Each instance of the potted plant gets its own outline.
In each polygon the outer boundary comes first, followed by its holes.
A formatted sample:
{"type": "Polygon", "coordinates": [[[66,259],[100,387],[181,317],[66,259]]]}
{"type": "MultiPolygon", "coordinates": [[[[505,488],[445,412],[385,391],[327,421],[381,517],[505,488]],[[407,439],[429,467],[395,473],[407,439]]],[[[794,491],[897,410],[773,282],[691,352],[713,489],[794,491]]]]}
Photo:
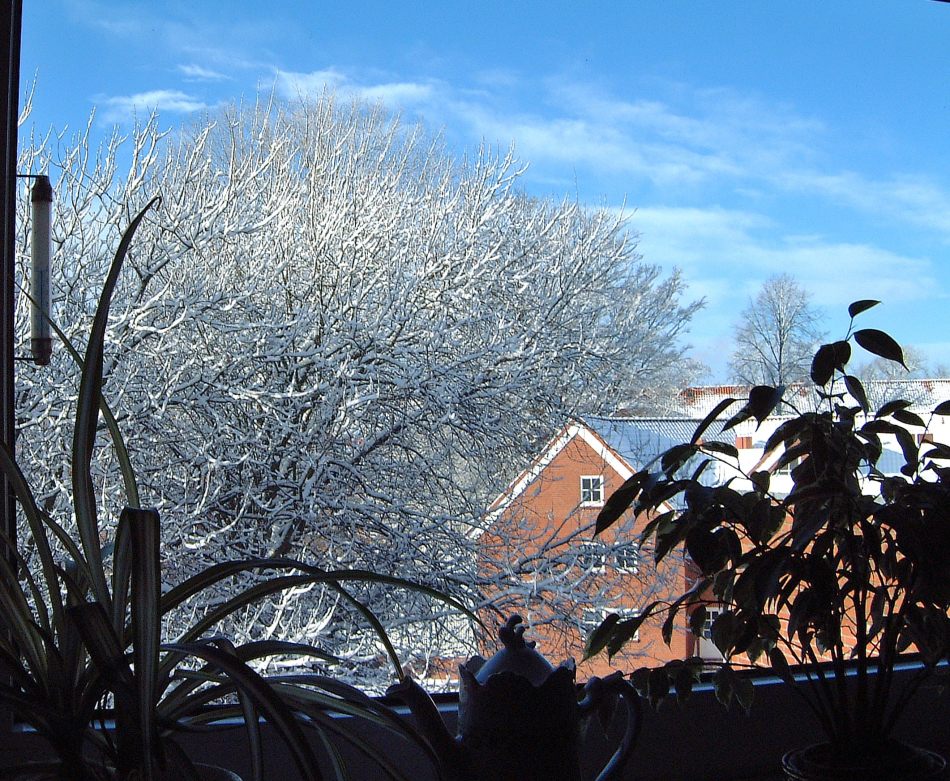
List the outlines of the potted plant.
{"type": "MultiPolygon", "coordinates": [[[[712,640],[725,658],[712,677],[721,701],[751,702],[752,684],[735,671],[750,667],[766,667],[801,694],[825,733],[827,742],[785,755],[784,766],[789,779],[931,778],[943,768],[943,759],[900,742],[892,736],[903,709],[950,650],[950,466],[950,446],[925,441],[929,422],[911,411],[909,401],[893,400],[873,411],[861,381],[847,370],[854,342],[877,356],[903,364],[902,349],[890,336],[876,329],[854,330],[854,318],[879,302],[859,301],[850,306],[851,326],[844,340],[821,346],[813,358],[814,409],[795,409],[780,387],[755,386],[739,410],[723,425],[723,432],[753,417],[760,424],[782,403],[794,413],[770,435],[764,451],[781,454],[774,468],[791,466],[792,489],[786,496],[773,491],[769,471],[740,472],[737,449],[729,442],[702,439],[737,400],[725,399],[698,425],[690,441],[667,450],[658,461],[632,476],[608,501],[597,523],[597,533],[608,528],[629,508],[650,518],[640,540],[653,539],[658,561],[683,545],[698,574],[694,585],[672,603],[652,606],[650,614],[665,613],[664,633],[668,643],[678,619],[684,616],[697,636],[706,622],[708,604],[721,610],[711,626],[712,640]],[[722,485],[704,485],[701,475],[712,459],[724,460],[736,469],[737,478],[722,485]],[[898,442],[904,462],[899,475],[882,473],[878,467],[884,448],[883,437],[898,442]],[[898,689],[893,680],[899,655],[915,651],[918,665],[909,682],[898,689]]],[[[672,689],[683,699],[703,665],[696,658],[636,673],[633,682],[656,703],[672,689]]],[[[587,653],[617,652],[645,619],[646,614],[628,622],[610,616],[591,637],[587,653]]],[[[950,402],[943,402],[931,414],[950,415],[950,402]]]]}
{"type": "Polygon", "coordinates": [[[326,677],[308,674],[263,677],[250,664],[271,655],[333,658],[314,646],[274,641],[250,643],[236,647],[225,638],[205,636],[222,619],[256,600],[283,589],[320,582],[336,590],[360,611],[376,631],[402,678],[401,666],[378,620],[346,588],[347,582],[366,580],[420,590],[465,611],[457,602],[433,590],[397,578],[361,571],[327,571],[290,559],[252,559],[217,563],[162,593],[160,523],[157,511],[140,508],[135,476],[116,421],[102,395],[103,347],[111,296],[132,238],[155,198],[138,214],[122,237],[100,298],[83,359],[58,333],[82,368],[72,452],[72,496],[75,531],[42,511],[12,453],[0,444],[0,469],[12,485],[29,530],[29,555],[0,534],[0,659],[0,701],[48,740],[57,759],[2,770],[5,778],[29,771],[72,781],[92,779],[194,779],[202,775],[176,739],[183,733],[204,730],[228,717],[243,717],[255,781],[261,778],[263,766],[259,720],[262,716],[274,727],[305,779],[324,777],[309,735],[316,732],[325,750],[325,762],[339,779],[345,777],[343,762],[331,739],[340,735],[397,779],[404,776],[378,748],[347,726],[353,721],[330,717],[326,710],[369,719],[432,752],[428,744],[402,719],[356,689],[326,677]],[[109,541],[97,507],[91,464],[100,411],[111,435],[122,470],[127,504],[109,541]],[[245,573],[264,575],[200,617],[175,642],[162,644],[163,619],[179,606],[224,580],[245,573]],[[106,729],[101,708],[108,703],[114,710],[114,728],[106,729]]]}

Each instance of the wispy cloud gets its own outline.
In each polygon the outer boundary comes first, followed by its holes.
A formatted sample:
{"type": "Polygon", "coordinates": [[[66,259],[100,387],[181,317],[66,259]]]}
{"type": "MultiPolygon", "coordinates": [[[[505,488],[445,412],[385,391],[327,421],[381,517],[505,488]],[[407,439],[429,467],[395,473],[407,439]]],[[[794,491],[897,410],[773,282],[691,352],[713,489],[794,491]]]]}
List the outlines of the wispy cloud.
{"type": "Polygon", "coordinates": [[[195,64],[179,65],[178,70],[190,81],[215,81],[232,80],[233,77],[218,72],[195,64]]]}
{"type": "Polygon", "coordinates": [[[832,241],[819,236],[784,236],[781,226],[760,214],[719,208],[651,208],[637,209],[630,217],[630,226],[641,234],[638,248],[649,262],[682,269],[690,283],[689,297],[705,297],[708,306],[695,317],[690,337],[697,358],[711,367],[716,375],[724,379],[732,325],[766,278],[779,273],[791,273],[813,296],[813,302],[836,316],[852,301],[864,298],[884,300],[894,310],[910,312],[939,301],[943,294],[936,267],[927,259],[908,257],[873,245],[832,241]]]}
{"type": "Polygon", "coordinates": [[[308,73],[290,72],[278,72],[277,77],[277,85],[278,93],[287,99],[303,96],[318,97],[328,90],[333,90],[358,97],[371,102],[380,102],[392,109],[413,108],[433,101],[436,97],[437,90],[434,82],[425,83],[405,82],[387,82],[375,84],[360,84],[341,72],[332,68],[308,73]]]}
{"type": "Polygon", "coordinates": [[[118,96],[100,100],[101,110],[100,117],[107,122],[125,122],[137,115],[149,114],[154,111],[161,113],[172,113],[183,114],[197,111],[207,108],[206,104],[200,100],[181,91],[172,89],[163,89],[150,91],[127,96],[118,96]]]}

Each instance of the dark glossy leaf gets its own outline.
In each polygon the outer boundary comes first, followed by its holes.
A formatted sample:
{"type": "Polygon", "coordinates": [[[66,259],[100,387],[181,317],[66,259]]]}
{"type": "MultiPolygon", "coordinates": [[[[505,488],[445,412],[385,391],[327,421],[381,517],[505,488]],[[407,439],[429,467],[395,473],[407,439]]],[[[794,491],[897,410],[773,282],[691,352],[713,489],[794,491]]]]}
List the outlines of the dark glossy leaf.
{"type": "Polygon", "coordinates": [[[810,375],[813,381],[816,385],[823,386],[827,385],[832,378],[836,367],[835,352],[833,345],[829,344],[823,344],[816,352],[813,358],[811,366],[810,375]]]}
{"type": "Polygon", "coordinates": [[[850,375],[845,375],[844,380],[846,388],[851,395],[857,402],[861,408],[866,414],[869,410],[869,405],[867,396],[864,387],[857,377],[850,375]]]}
{"type": "Polygon", "coordinates": [[[879,300],[860,300],[850,304],[848,311],[851,318],[855,317],[859,314],[881,303],[879,300]]]}
{"type": "Polygon", "coordinates": [[[728,709],[730,707],[735,696],[735,684],[737,677],[732,669],[727,665],[723,665],[712,675],[712,681],[717,700],[728,709]]]}
{"type": "MultiPolygon", "coordinates": [[[[823,504],[816,507],[809,507],[804,503],[797,508],[793,518],[791,546],[793,551],[801,551],[812,542],[819,533],[832,518],[831,508],[823,504]]],[[[800,491],[795,494],[802,498],[806,491],[800,491]]],[[[824,489],[818,489],[819,493],[824,489]]]]}
{"type": "Polygon", "coordinates": [[[900,346],[894,339],[884,332],[876,329],[865,329],[854,332],[855,341],[863,348],[869,352],[902,365],[907,369],[903,356],[903,352],[900,346]]]}
{"type": "Polygon", "coordinates": [[[902,427],[896,427],[895,434],[904,456],[906,462],[905,466],[911,469],[910,475],[915,471],[919,460],[919,449],[916,440],[912,434],[902,427]]]}
{"type": "Polygon", "coordinates": [[[700,527],[695,527],[686,535],[685,544],[687,553],[704,575],[712,576],[724,568],[728,560],[728,552],[723,544],[723,537],[708,530],[700,527]]]}
{"type": "Polygon", "coordinates": [[[611,494],[598,515],[596,522],[595,536],[609,528],[618,520],[636,499],[649,476],[648,472],[642,471],[633,475],[624,482],[621,487],[611,494]]]}
{"type": "Polygon", "coordinates": [[[608,658],[611,658],[619,652],[626,643],[634,639],[642,625],[650,616],[660,603],[654,602],[647,606],[635,617],[619,621],[607,643],[608,658]]]}
{"type": "Polygon", "coordinates": [[[924,458],[945,460],[950,459],[950,447],[941,443],[927,443],[931,446],[928,451],[922,454],[924,458]]]}
{"type": "Polygon", "coordinates": [[[783,385],[775,387],[762,385],[753,387],[750,391],[748,405],[752,416],[761,424],[775,409],[781,401],[785,389],[783,385]]]}
{"type": "Polygon", "coordinates": [[[707,614],[706,605],[700,604],[689,614],[689,624],[692,634],[697,637],[701,637],[705,625],[707,614]]]}
{"type": "Polygon", "coordinates": [[[649,676],[649,701],[655,710],[669,694],[670,686],[670,678],[665,668],[657,668],[650,671],[649,676]]]}
{"type": "Polygon", "coordinates": [[[903,409],[905,410],[896,410],[892,415],[893,418],[903,424],[916,427],[925,428],[926,425],[922,418],[909,410],[903,409]]]}
{"type": "Polygon", "coordinates": [[[734,445],[715,441],[701,443],[700,448],[704,451],[718,453],[734,458],[738,458],[738,450],[734,445]]]}
{"type": "Polygon", "coordinates": [[[693,685],[696,680],[696,673],[690,666],[682,665],[676,669],[673,678],[673,686],[676,693],[678,705],[684,707],[692,691],[693,685]]]}
{"type": "Polygon", "coordinates": [[[599,626],[594,629],[587,641],[583,658],[585,661],[599,653],[605,648],[615,627],[620,620],[619,614],[615,613],[611,613],[604,618],[599,626]]]}
{"type": "Polygon", "coordinates": [[[649,682],[651,669],[646,667],[636,669],[631,675],[629,679],[631,684],[642,697],[647,697],[649,693],[649,682]]]}
{"type": "Polygon", "coordinates": [[[835,359],[835,367],[844,373],[852,355],[852,349],[850,343],[844,339],[833,343],[832,347],[834,351],[835,359]]]}
{"type": "Polygon", "coordinates": [[[752,412],[748,404],[746,404],[731,418],[725,423],[722,430],[724,432],[729,430],[752,417],[752,412]]]}
{"type": "Polygon", "coordinates": [[[735,572],[728,570],[718,573],[713,580],[712,586],[713,592],[717,599],[724,604],[732,603],[732,594],[735,577],[735,572]]]}
{"type": "Polygon", "coordinates": [[[675,611],[670,611],[667,615],[667,617],[661,629],[661,635],[665,644],[669,647],[672,641],[672,636],[675,626],[675,611]]]}
{"type": "Polygon", "coordinates": [[[950,416],[950,400],[940,403],[934,410],[934,414],[945,416],[950,416]]]}
{"type": "Polygon", "coordinates": [[[661,456],[661,468],[668,474],[672,475],[677,471],[697,453],[697,446],[690,444],[680,444],[669,449],[661,456]]]}
{"type": "Polygon", "coordinates": [[[746,713],[750,712],[754,696],[754,686],[751,679],[737,676],[735,682],[735,695],[736,699],[743,708],[746,713]]]}
{"type": "Polygon", "coordinates": [[[875,418],[880,418],[889,416],[898,410],[905,409],[912,406],[911,402],[904,400],[893,400],[883,405],[875,414],[875,418]]]}
{"type": "Polygon", "coordinates": [[[784,444],[787,449],[789,442],[797,440],[808,427],[808,421],[802,417],[797,417],[783,423],[774,431],[765,444],[764,449],[764,453],[770,453],[776,449],[780,444],[784,444]]]}
{"type": "Polygon", "coordinates": [[[687,523],[677,523],[669,524],[669,529],[662,529],[658,528],[656,536],[656,542],[654,552],[654,562],[658,564],[674,549],[683,541],[688,529],[687,523]]]}
{"type": "Polygon", "coordinates": [[[892,422],[881,419],[875,419],[867,422],[861,427],[860,431],[876,434],[892,434],[896,435],[900,430],[906,430],[892,422]]]}
{"type": "Polygon", "coordinates": [[[702,460],[697,468],[693,472],[689,479],[693,481],[699,482],[700,478],[707,468],[712,461],[712,459],[707,458],[702,460]]]}
{"type": "Polygon", "coordinates": [[[758,492],[765,494],[769,491],[771,479],[771,473],[765,470],[761,470],[752,473],[749,477],[755,488],[758,492]]]}
{"type": "Polygon", "coordinates": [[[666,619],[662,627],[661,632],[664,642],[669,646],[672,640],[672,635],[675,627],[676,617],[679,611],[685,602],[691,598],[692,592],[688,592],[680,596],[668,607],[666,619]]]}
{"type": "Polygon", "coordinates": [[[689,444],[697,444],[711,424],[717,420],[721,414],[737,401],[733,398],[726,398],[714,407],[701,422],[694,431],[689,444]]]}
{"type": "Polygon", "coordinates": [[[716,618],[711,627],[711,638],[715,646],[724,656],[728,656],[734,645],[734,634],[736,627],[736,621],[734,612],[728,609],[721,612],[716,618]]]}

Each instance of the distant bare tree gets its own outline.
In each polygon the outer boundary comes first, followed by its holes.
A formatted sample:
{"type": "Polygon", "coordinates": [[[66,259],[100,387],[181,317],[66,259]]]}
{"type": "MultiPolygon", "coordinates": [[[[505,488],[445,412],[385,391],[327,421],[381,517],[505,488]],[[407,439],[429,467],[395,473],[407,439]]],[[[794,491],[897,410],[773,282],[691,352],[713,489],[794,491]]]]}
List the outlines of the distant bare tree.
{"type": "Polygon", "coordinates": [[[904,363],[907,368],[898,363],[881,358],[875,358],[856,367],[855,374],[863,381],[890,381],[942,377],[940,370],[947,368],[938,366],[933,369],[930,368],[926,353],[912,345],[902,345],[904,363]]]}
{"type": "Polygon", "coordinates": [[[735,347],[730,363],[731,374],[736,381],[753,385],[783,385],[807,379],[815,346],[824,335],[818,327],[824,316],[821,310],[810,305],[811,295],[788,274],[780,274],[765,281],[760,292],[742,313],[734,335],[735,347]]]}

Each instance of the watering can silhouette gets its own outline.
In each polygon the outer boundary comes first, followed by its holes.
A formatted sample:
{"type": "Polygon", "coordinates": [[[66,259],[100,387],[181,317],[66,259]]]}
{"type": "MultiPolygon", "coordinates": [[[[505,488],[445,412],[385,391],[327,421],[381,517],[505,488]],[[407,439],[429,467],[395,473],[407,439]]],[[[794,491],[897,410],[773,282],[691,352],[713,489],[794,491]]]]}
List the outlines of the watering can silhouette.
{"type": "Polygon", "coordinates": [[[638,694],[619,672],[602,679],[593,677],[585,686],[585,697],[579,703],[573,659],[554,668],[535,648],[534,641],[525,641],[521,616],[512,616],[498,634],[505,647],[487,661],[478,655],[460,667],[460,687],[457,737],[452,737],[427,692],[409,676],[389,688],[386,694],[405,701],[439,760],[441,775],[447,781],[581,781],[579,750],[581,720],[621,699],[626,707],[626,731],[621,743],[595,781],[617,781],[633,749],[641,727],[642,713],[638,694]]]}

